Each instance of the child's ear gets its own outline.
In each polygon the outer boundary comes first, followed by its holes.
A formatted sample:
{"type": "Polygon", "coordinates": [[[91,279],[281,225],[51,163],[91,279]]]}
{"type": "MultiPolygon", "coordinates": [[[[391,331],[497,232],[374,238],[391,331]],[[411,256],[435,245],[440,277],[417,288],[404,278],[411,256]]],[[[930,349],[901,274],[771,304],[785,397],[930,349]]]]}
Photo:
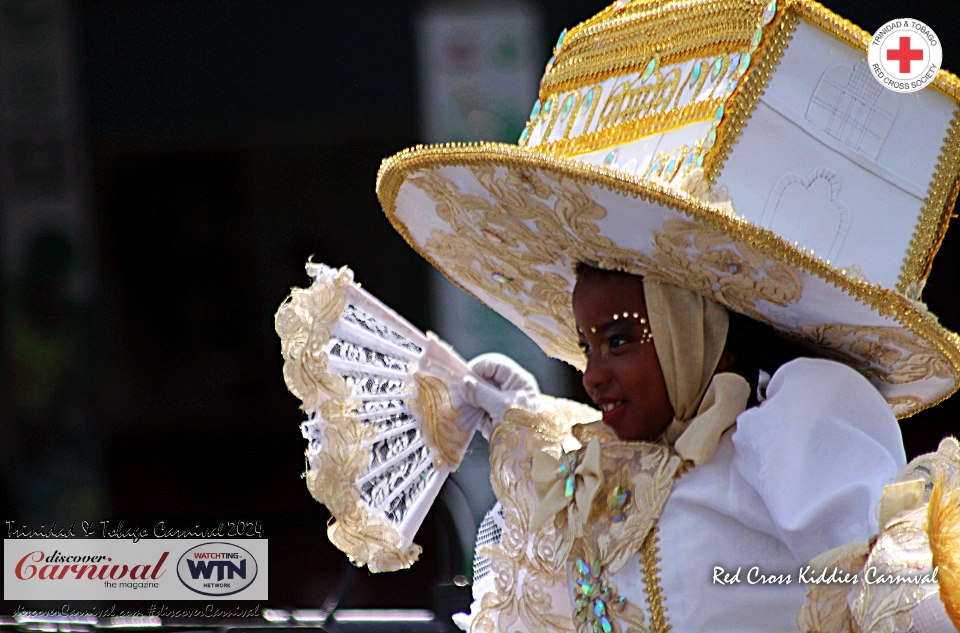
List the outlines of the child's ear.
{"type": "Polygon", "coordinates": [[[722,354],[716,368],[715,373],[722,373],[728,370],[733,365],[736,360],[736,356],[729,350],[725,349],[722,354]]]}

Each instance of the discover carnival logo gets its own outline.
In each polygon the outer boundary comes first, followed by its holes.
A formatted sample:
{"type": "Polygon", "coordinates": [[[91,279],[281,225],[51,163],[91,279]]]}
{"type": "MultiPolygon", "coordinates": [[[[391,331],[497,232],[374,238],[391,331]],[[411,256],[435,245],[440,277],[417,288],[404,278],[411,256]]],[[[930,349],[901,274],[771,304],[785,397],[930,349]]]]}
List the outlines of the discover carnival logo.
{"type": "Polygon", "coordinates": [[[224,542],[211,542],[198,545],[185,552],[177,563],[177,574],[182,584],[192,591],[207,596],[224,596],[236,594],[252,584],[256,578],[258,569],[256,560],[250,552],[243,548],[233,544],[224,542]]]}
{"type": "Polygon", "coordinates": [[[68,555],[56,550],[48,556],[44,551],[36,550],[28,553],[19,560],[13,572],[18,580],[29,580],[35,578],[42,580],[94,580],[108,582],[113,581],[125,587],[134,584],[152,586],[159,586],[156,582],[166,571],[161,569],[170,552],[163,551],[154,565],[139,563],[131,565],[124,563],[113,563],[113,558],[106,555],[68,555]]]}

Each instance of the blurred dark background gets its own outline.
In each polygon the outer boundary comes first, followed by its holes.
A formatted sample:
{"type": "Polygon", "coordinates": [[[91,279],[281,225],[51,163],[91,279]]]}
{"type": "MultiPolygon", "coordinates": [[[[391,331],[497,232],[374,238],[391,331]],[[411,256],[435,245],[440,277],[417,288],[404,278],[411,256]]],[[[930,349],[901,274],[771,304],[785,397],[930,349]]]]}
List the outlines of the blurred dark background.
{"type": "MultiPolygon", "coordinates": [[[[419,326],[431,330],[426,281],[427,266],[386,223],[374,194],[374,179],[382,158],[423,140],[418,125],[414,19],[423,3],[412,0],[364,0],[335,3],[317,0],[79,0],[61,16],[42,0],[0,0],[5,25],[28,37],[58,19],[75,83],[76,119],[68,134],[46,138],[41,116],[28,143],[8,140],[4,169],[28,171],[20,181],[39,189],[22,195],[44,213],[43,192],[60,184],[42,161],[21,160],[70,143],[83,216],[74,231],[13,232],[19,224],[7,222],[3,246],[3,375],[0,501],[2,519],[38,522],[75,517],[150,525],[159,520],[189,526],[227,520],[261,521],[270,540],[270,605],[318,607],[349,573],[354,581],[342,607],[431,607],[434,589],[460,573],[443,512],[431,514],[418,540],[425,548],[421,561],[408,571],[379,576],[349,569],[325,536],[327,512],[311,499],[300,477],[304,468],[299,403],[284,387],[273,314],[292,286],[308,284],[302,267],[308,257],[334,265],[349,264],[367,289],[419,326]],[[76,272],[74,288],[59,288],[56,281],[76,272]]],[[[945,69],[960,70],[960,8],[954,3],[833,0],[827,6],[871,32],[893,17],[914,17],[932,26],[942,39],[945,69]]],[[[941,250],[923,297],[947,328],[960,331],[960,303],[957,291],[960,229],[953,227],[941,250]]],[[[942,436],[957,432],[957,398],[902,422],[908,456],[934,449],[942,436]]],[[[605,7],[604,0],[540,1],[544,63],[557,33],[605,7]]]]}

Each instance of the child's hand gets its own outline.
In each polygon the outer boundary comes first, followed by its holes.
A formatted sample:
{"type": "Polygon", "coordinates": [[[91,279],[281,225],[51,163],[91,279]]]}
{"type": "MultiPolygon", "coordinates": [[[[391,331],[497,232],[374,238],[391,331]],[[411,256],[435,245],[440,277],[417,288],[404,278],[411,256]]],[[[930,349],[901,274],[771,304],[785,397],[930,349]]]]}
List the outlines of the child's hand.
{"type": "Polygon", "coordinates": [[[540,393],[536,378],[507,356],[495,353],[479,355],[468,363],[471,369],[482,381],[473,376],[466,376],[460,383],[460,396],[469,404],[485,411],[488,415],[480,426],[480,430],[484,437],[488,437],[494,423],[502,421],[504,413],[508,408],[517,407],[533,412],[539,411],[540,393]]]}

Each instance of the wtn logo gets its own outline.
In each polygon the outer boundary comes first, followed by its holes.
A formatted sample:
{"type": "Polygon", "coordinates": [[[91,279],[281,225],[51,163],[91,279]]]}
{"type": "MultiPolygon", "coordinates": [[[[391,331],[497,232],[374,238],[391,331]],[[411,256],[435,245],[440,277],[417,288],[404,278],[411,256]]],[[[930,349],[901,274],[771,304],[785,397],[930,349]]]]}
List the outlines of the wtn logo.
{"type": "Polygon", "coordinates": [[[177,574],[184,586],[197,593],[210,596],[220,596],[236,594],[252,584],[257,574],[258,568],[257,562],[251,553],[245,549],[234,544],[221,542],[212,542],[195,546],[186,551],[180,558],[177,565],[177,574]]]}
{"type": "Polygon", "coordinates": [[[235,575],[243,579],[247,579],[247,559],[241,560],[238,565],[228,560],[221,561],[199,560],[193,560],[187,559],[187,565],[192,579],[197,580],[201,578],[209,580],[216,569],[216,580],[220,581],[225,578],[234,579],[235,575]]]}

